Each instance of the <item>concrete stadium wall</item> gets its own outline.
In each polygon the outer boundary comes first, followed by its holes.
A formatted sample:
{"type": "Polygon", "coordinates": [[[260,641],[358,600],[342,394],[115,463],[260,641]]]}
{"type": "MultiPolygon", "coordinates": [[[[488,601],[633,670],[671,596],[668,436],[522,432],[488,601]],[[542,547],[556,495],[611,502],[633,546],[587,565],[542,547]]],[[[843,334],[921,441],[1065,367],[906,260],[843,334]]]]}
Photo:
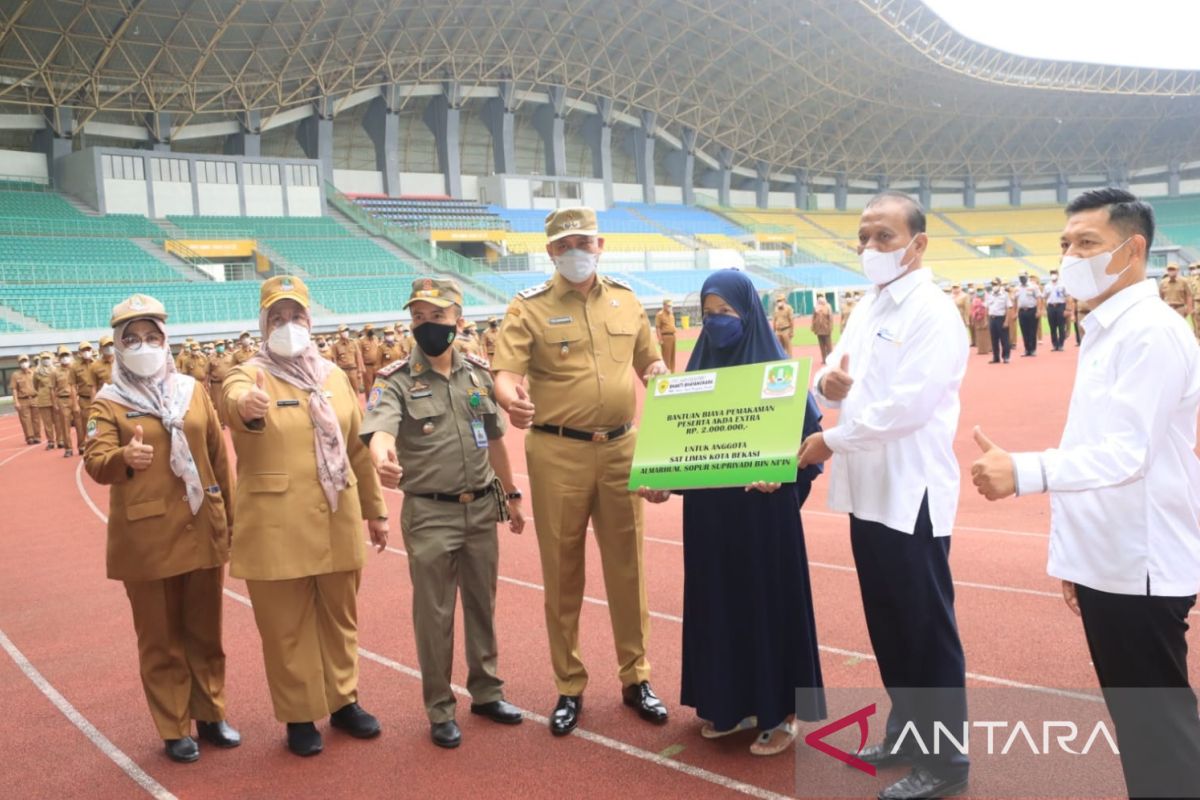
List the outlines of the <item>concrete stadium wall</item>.
{"type": "Polygon", "coordinates": [[[33,179],[38,182],[43,182],[48,179],[48,166],[46,156],[42,153],[7,150],[0,150],[0,177],[33,179]]]}

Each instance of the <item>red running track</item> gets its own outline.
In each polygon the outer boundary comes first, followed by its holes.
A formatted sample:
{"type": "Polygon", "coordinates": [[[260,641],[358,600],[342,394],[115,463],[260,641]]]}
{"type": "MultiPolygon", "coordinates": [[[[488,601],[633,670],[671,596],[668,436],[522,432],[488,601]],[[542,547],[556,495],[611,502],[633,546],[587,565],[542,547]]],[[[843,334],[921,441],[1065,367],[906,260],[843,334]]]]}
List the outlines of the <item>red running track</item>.
{"type": "MultiPolygon", "coordinates": [[[[241,581],[229,580],[225,613],[229,715],[245,742],[232,752],[205,748],[198,764],[178,766],[165,758],[149,717],[137,675],[135,640],[123,588],[104,577],[104,521],[108,493],[81,473],[80,460],[22,444],[15,416],[0,418],[0,646],[0,699],[6,712],[0,782],[12,797],[182,798],[335,797],[687,797],[788,796],[822,755],[801,745],[795,757],[756,758],[749,755],[750,734],[706,742],[690,709],[678,708],[682,590],[680,500],[647,507],[646,556],[652,627],[650,656],[655,687],[674,712],[668,726],[650,727],[622,705],[597,551],[590,541],[581,645],[592,676],[580,731],[564,740],[552,739],[543,723],[555,700],[545,635],[535,533],[502,533],[497,625],[507,698],[532,714],[519,728],[500,726],[467,714],[465,698],[459,705],[465,744],[456,751],[441,751],[429,742],[412,634],[409,579],[398,528],[399,493],[388,493],[393,513],[392,549],[369,556],[360,597],[361,702],[382,720],[384,735],[364,743],[327,730],[324,754],[301,760],[285,752],[282,727],[271,713],[257,633],[241,581]]],[[[1049,502],[1042,496],[988,505],[965,480],[952,554],[959,620],[972,686],[1021,685],[1078,690],[1095,686],[1080,625],[1061,602],[1058,583],[1044,574],[1049,502]]],[[[979,423],[1001,447],[1023,450],[1054,445],[1065,418],[1076,350],[995,366],[973,354],[963,390],[963,413],[955,449],[965,469],[976,454],[970,428],[979,423]]],[[[804,514],[825,677],[829,687],[875,687],[880,682],[865,630],[844,517],[825,511],[825,483],[818,480],[804,514]]],[[[522,432],[507,437],[516,470],[523,472],[522,432]]],[[[466,678],[460,648],[455,680],[466,678]]],[[[1193,681],[1200,680],[1200,669],[1193,658],[1193,681]]]]}

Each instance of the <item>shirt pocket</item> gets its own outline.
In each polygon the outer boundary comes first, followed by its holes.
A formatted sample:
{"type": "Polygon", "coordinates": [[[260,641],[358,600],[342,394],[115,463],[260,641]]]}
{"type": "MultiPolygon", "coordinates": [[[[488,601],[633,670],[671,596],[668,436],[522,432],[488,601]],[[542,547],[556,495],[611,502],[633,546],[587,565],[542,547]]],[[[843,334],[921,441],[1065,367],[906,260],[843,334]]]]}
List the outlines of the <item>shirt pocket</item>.
{"type": "Polygon", "coordinates": [[[406,416],[416,420],[427,420],[442,416],[445,412],[444,406],[440,399],[431,396],[416,399],[408,398],[405,402],[406,416]]]}
{"type": "Polygon", "coordinates": [[[291,479],[287,473],[259,473],[246,476],[242,482],[247,492],[254,494],[278,494],[286,492],[291,479]]]}
{"type": "Polygon", "coordinates": [[[624,363],[632,360],[634,345],[636,339],[637,329],[636,325],[630,321],[606,321],[605,325],[609,338],[609,349],[613,359],[618,362],[624,363]]]}
{"type": "Polygon", "coordinates": [[[128,521],[136,521],[153,517],[166,515],[166,505],[164,500],[160,498],[129,505],[126,509],[126,517],[128,521]]]}

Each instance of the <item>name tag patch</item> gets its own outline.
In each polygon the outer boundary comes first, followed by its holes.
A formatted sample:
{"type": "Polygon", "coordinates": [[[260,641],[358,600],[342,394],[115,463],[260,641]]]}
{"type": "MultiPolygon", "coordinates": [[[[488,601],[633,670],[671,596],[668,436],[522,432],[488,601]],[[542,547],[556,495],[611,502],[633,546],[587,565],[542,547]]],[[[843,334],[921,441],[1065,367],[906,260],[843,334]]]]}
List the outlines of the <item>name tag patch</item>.
{"type": "Polygon", "coordinates": [[[561,316],[549,319],[548,322],[551,325],[557,325],[568,324],[574,321],[572,316],[561,316]]]}

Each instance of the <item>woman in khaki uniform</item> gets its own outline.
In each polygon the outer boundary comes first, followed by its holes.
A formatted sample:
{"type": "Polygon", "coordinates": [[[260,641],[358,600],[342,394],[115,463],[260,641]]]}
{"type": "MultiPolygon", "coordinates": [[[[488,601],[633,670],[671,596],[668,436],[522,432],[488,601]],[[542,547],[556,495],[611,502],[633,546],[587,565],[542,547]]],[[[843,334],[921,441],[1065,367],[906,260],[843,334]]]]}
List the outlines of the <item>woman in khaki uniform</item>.
{"type": "Polygon", "coordinates": [[[246,580],[262,642],[266,670],[276,718],[286,724],[288,748],[298,755],[316,755],[323,745],[313,721],[330,714],[332,725],[362,739],[379,734],[379,722],[357,705],[357,594],[364,558],[362,520],[368,520],[372,542],[381,550],[387,544],[388,512],[368,451],[358,435],[362,412],[348,374],[320,356],[311,339],[308,290],[298,278],[280,275],[263,283],[260,296],[260,327],[266,341],[258,355],[231,371],[225,381],[223,401],[237,456],[238,484],[235,505],[238,522],[232,550],[231,575],[246,580]]]}
{"type": "Polygon", "coordinates": [[[119,342],[112,383],[104,386],[89,409],[84,466],[95,481],[111,486],[107,546],[107,576],[123,582],[132,608],[143,686],[158,732],[165,741],[168,757],[186,763],[198,759],[200,750],[191,735],[191,720],[196,719],[199,737],[220,747],[236,747],[241,736],[225,722],[224,684],[225,658],[221,643],[223,564],[228,560],[231,482],[224,441],[216,414],[206,392],[189,377],[177,373],[166,349],[165,310],[155,298],[137,294],[115,307],[111,322],[119,342]]]}

